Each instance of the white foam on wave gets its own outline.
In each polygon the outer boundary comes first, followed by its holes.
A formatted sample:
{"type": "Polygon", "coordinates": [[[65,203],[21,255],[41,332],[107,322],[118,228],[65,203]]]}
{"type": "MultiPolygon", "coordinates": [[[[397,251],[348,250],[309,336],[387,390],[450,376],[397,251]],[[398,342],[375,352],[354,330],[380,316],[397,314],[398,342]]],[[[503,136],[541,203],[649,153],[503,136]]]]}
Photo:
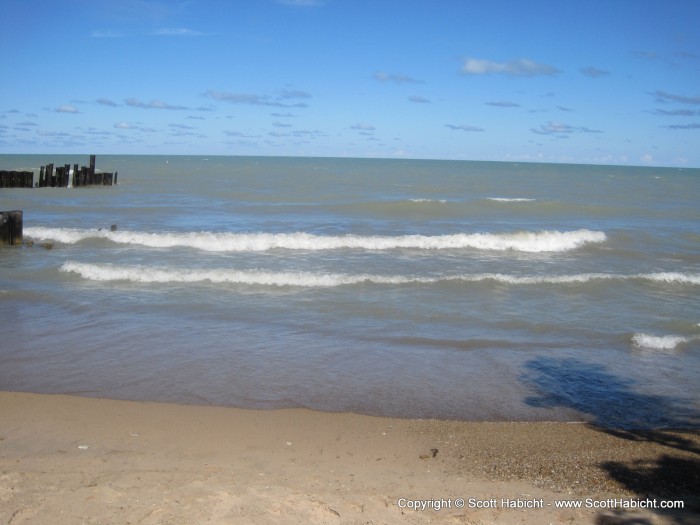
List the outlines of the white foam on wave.
{"type": "Polygon", "coordinates": [[[161,268],[138,266],[119,266],[108,264],[88,264],[68,261],[61,266],[61,272],[75,273],[86,279],[96,281],[126,281],[142,283],[196,283],[201,282],[275,286],[320,287],[331,287],[369,282],[388,284],[401,284],[411,282],[432,281],[423,279],[398,276],[382,276],[363,274],[356,275],[306,272],[276,272],[260,270],[194,269],[161,268]]]}
{"type": "Polygon", "coordinates": [[[410,202],[417,203],[438,203],[443,204],[447,203],[447,199],[439,199],[417,198],[413,198],[415,199],[410,199],[409,198],[410,202]]]}
{"type": "Polygon", "coordinates": [[[444,279],[448,280],[455,279],[473,282],[492,280],[504,284],[525,285],[548,284],[578,284],[591,282],[599,280],[645,280],[657,283],[700,285],[700,274],[690,274],[665,272],[660,273],[638,274],[625,275],[621,274],[593,273],[565,275],[554,275],[522,276],[492,273],[465,275],[444,279]]]}
{"type": "Polygon", "coordinates": [[[489,200],[497,202],[533,202],[537,199],[529,198],[516,198],[496,197],[490,197],[486,199],[489,200]]]}
{"type": "Polygon", "coordinates": [[[552,276],[519,276],[495,273],[469,274],[440,276],[436,277],[400,275],[352,274],[302,272],[281,272],[261,270],[241,270],[221,268],[204,269],[140,266],[122,266],[111,264],[93,264],[68,261],[61,266],[60,271],[77,274],[85,279],[96,281],[127,281],[145,283],[195,283],[202,282],[281,286],[330,287],[367,283],[382,284],[432,284],[444,282],[458,281],[475,283],[489,281],[510,285],[562,284],[578,284],[600,279],[628,279],[637,277],[608,274],[583,274],[552,276]]]}
{"type": "Polygon", "coordinates": [[[660,273],[643,274],[639,274],[635,277],[663,283],[670,283],[685,284],[700,285],[700,274],[690,274],[675,272],[658,272],[660,273]]]}
{"type": "Polygon", "coordinates": [[[238,233],[182,232],[151,233],[135,231],[104,231],[57,228],[31,227],[25,229],[25,234],[31,237],[71,244],[89,239],[104,238],[116,243],[137,245],[154,248],[188,247],[213,252],[227,252],[266,251],[276,249],[299,250],[322,250],[355,249],[373,250],[414,249],[434,250],[447,249],[475,249],[493,251],[517,251],[534,253],[571,251],[589,243],[603,243],[607,238],[604,232],[583,229],[572,231],[549,231],[502,233],[463,233],[431,236],[419,235],[377,236],[365,236],[349,234],[336,236],[323,236],[303,232],[285,233],[238,233]]]}
{"type": "Polygon", "coordinates": [[[633,335],[632,340],[633,344],[639,348],[655,350],[675,350],[680,345],[688,342],[693,338],[676,335],[655,336],[643,333],[637,333],[633,335]]]}

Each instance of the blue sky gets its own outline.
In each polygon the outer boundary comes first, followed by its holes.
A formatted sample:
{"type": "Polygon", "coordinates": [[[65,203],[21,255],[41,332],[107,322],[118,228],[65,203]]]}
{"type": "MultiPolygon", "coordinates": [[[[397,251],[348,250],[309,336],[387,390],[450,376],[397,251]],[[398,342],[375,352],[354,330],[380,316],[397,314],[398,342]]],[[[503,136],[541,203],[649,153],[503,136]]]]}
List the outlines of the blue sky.
{"type": "Polygon", "coordinates": [[[0,153],[75,153],[327,156],[527,161],[700,167],[700,3],[696,0],[597,1],[343,0],[0,0],[0,52],[3,56],[0,83],[0,153]]]}

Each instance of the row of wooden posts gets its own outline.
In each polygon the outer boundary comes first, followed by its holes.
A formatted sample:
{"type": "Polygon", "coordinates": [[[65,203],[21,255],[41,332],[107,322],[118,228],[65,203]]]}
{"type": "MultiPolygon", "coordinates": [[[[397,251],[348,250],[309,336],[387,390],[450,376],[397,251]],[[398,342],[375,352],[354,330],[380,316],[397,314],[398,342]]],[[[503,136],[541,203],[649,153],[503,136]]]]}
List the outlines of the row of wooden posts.
{"type": "MultiPolygon", "coordinates": [[[[10,171],[0,170],[0,188],[65,187],[70,186],[70,164],[54,167],[53,163],[40,167],[39,180],[35,185],[33,171],[10,171]]],[[[95,172],[96,155],[91,155],[89,166],[80,166],[74,163],[72,173],[72,187],[97,186],[111,186],[117,184],[118,172],[110,173],[95,172]]]]}

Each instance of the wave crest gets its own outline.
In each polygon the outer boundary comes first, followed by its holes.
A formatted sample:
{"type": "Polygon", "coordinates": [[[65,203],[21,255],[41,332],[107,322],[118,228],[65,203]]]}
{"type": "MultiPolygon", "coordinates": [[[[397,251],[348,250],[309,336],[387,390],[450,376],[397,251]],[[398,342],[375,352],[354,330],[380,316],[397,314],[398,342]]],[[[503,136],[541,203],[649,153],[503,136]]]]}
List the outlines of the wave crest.
{"type": "Polygon", "coordinates": [[[533,202],[537,199],[529,198],[517,198],[495,197],[490,197],[486,199],[488,200],[498,202],[533,202]]]}
{"type": "Polygon", "coordinates": [[[639,348],[655,350],[675,350],[680,345],[689,342],[692,338],[682,336],[674,335],[656,336],[643,333],[635,333],[632,338],[632,343],[639,348]]]}
{"type": "MultiPolygon", "coordinates": [[[[195,283],[200,282],[312,287],[330,287],[364,283],[385,284],[434,284],[455,281],[475,283],[489,281],[509,285],[568,284],[584,284],[594,280],[605,279],[635,279],[641,276],[626,276],[610,274],[583,274],[552,276],[520,276],[495,273],[451,275],[433,277],[402,275],[348,274],[303,272],[281,272],[261,270],[239,270],[222,268],[198,269],[167,267],[163,268],[147,266],[121,266],[110,264],[93,264],[68,261],[60,267],[61,272],[75,273],[88,280],[101,281],[128,281],[146,283],[195,283]]],[[[690,279],[685,279],[685,283],[696,284],[690,279]]],[[[653,279],[654,274],[648,274],[647,278],[653,279]]],[[[700,276],[695,276],[695,281],[700,280],[700,276]]]]}
{"type": "Polygon", "coordinates": [[[377,236],[365,236],[350,234],[335,236],[324,236],[302,232],[286,233],[249,233],[175,232],[153,233],[134,231],[101,231],[59,228],[31,227],[25,229],[25,234],[30,237],[71,244],[90,239],[107,239],[115,243],[137,245],[153,248],[165,248],[184,247],[213,252],[256,252],[276,249],[317,251],[322,250],[354,249],[375,250],[410,249],[434,250],[453,249],[474,249],[492,251],[516,251],[533,253],[570,251],[591,243],[603,243],[607,238],[604,232],[583,229],[574,231],[549,231],[502,233],[463,233],[431,236],[419,235],[377,236]]]}

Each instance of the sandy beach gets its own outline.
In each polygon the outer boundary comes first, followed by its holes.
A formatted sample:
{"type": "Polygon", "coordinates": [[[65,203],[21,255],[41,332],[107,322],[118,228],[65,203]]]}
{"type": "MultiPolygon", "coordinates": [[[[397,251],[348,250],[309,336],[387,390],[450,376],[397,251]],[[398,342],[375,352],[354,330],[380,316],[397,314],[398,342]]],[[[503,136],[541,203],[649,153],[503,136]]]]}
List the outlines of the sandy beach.
{"type": "Polygon", "coordinates": [[[697,495],[700,491],[700,433],[696,431],[616,432],[579,424],[553,423],[484,423],[396,419],[349,414],[322,413],[301,409],[255,411],[230,408],[105,400],[70,396],[1,392],[0,403],[0,524],[42,523],[122,523],[126,524],[267,523],[462,523],[477,524],[500,523],[688,524],[700,522],[697,495]],[[683,502],[684,510],[625,508],[631,505],[663,506],[670,500],[683,502]],[[563,502],[578,502],[583,508],[557,508],[563,502]]]}

